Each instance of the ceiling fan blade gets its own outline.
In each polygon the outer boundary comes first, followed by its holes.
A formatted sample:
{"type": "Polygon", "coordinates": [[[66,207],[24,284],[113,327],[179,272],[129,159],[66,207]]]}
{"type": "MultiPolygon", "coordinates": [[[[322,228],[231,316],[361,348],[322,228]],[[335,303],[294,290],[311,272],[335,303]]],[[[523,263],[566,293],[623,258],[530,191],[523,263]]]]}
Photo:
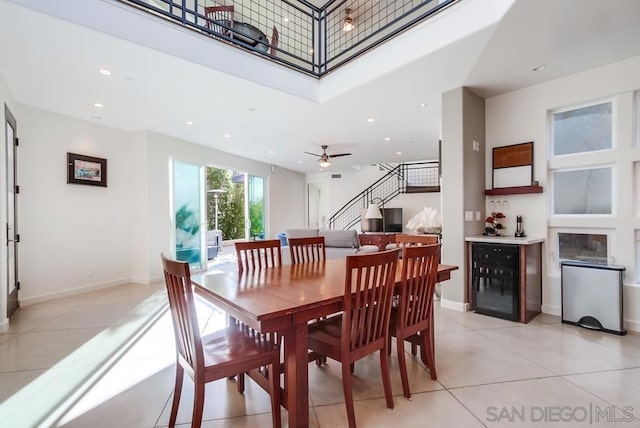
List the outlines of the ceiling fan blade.
{"type": "Polygon", "coordinates": [[[350,153],[342,153],[340,154],[335,154],[329,155],[328,154],[329,158],[334,158],[339,157],[353,155],[350,153]]]}
{"type": "Polygon", "coordinates": [[[312,155],[319,157],[322,156],[314,153],[308,152],[307,152],[305,151],[304,153],[312,155]]]}

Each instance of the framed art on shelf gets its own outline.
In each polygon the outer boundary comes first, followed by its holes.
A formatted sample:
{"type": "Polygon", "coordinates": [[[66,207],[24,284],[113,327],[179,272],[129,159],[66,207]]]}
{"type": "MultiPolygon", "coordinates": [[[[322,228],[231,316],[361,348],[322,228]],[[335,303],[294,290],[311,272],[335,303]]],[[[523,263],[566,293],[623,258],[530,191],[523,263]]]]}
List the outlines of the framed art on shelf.
{"type": "Polygon", "coordinates": [[[72,153],[67,152],[67,184],[80,184],[96,186],[107,187],[107,159],[100,158],[72,153]]]}

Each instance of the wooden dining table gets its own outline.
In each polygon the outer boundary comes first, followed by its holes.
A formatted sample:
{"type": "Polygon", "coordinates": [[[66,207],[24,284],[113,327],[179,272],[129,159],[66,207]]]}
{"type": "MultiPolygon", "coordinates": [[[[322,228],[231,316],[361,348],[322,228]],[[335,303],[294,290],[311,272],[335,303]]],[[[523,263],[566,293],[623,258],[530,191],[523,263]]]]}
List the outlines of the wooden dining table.
{"type": "MultiPolygon", "coordinates": [[[[308,321],[342,311],[346,270],[346,259],[331,259],[323,261],[274,267],[240,273],[216,271],[191,276],[195,292],[229,315],[261,333],[277,332],[284,341],[284,369],[285,381],[281,404],[288,410],[289,427],[307,427],[309,423],[308,366],[308,321]]],[[[440,264],[438,268],[438,282],[447,281],[457,266],[440,264]]],[[[400,259],[396,274],[396,284],[400,284],[402,268],[400,259]]]]}

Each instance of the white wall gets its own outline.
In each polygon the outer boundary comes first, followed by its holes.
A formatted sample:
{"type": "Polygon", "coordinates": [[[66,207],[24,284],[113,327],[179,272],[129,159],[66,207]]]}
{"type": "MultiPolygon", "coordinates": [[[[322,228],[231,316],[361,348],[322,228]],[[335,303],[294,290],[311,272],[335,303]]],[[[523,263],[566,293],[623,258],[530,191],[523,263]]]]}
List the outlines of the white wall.
{"type": "Polygon", "coordinates": [[[442,187],[443,237],[442,258],[445,263],[459,266],[459,270],[453,272],[451,278],[443,288],[441,306],[462,311],[467,309],[468,300],[466,282],[466,249],[465,236],[481,235],[484,222],[475,220],[475,212],[480,211],[483,219],[483,193],[482,178],[484,174],[484,152],[473,150],[475,141],[484,148],[485,136],[485,107],[484,100],[466,88],[457,88],[442,94],[443,117],[442,122],[442,187]],[[464,211],[472,211],[474,220],[465,222],[464,211]]]}
{"type": "MultiPolygon", "coordinates": [[[[627,328],[640,331],[640,288],[634,281],[636,251],[634,237],[640,228],[640,220],[632,208],[632,201],[637,198],[639,190],[633,188],[633,162],[640,160],[640,148],[633,148],[633,91],[640,89],[640,56],[488,99],[486,103],[486,139],[487,143],[486,172],[486,187],[491,187],[491,151],[493,147],[530,141],[534,141],[534,178],[544,187],[544,193],[537,195],[522,195],[497,198],[487,198],[487,204],[492,199],[508,200],[508,227],[515,228],[515,214],[522,214],[526,233],[530,236],[544,236],[548,240],[543,246],[543,311],[560,315],[561,304],[560,279],[551,254],[556,250],[548,227],[569,227],[584,224],[579,218],[548,219],[550,192],[548,186],[547,160],[548,152],[548,110],[606,99],[613,99],[615,116],[619,119],[613,124],[615,150],[610,153],[586,155],[591,156],[600,156],[602,162],[617,162],[614,181],[619,196],[614,199],[615,217],[590,220],[590,227],[601,227],[613,230],[612,254],[616,264],[626,265],[627,271],[624,290],[625,305],[624,316],[627,322],[627,328]]],[[[570,166],[569,161],[557,159],[551,161],[554,166],[570,166]]]]}
{"type": "MultiPolygon", "coordinates": [[[[350,200],[386,174],[387,170],[382,170],[377,166],[366,165],[357,170],[336,173],[341,174],[341,178],[331,178],[331,172],[308,173],[306,177],[307,183],[317,183],[321,185],[320,215],[325,221],[320,223],[326,227],[326,221],[350,200]]],[[[384,208],[403,208],[403,227],[415,215],[425,207],[429,206],[440,210],[440,193],[417,193],[415,194],[401,194],[386,204],[384,208]]],[[[301,227],[306,227],[306,216],[305,221],[301,227]]],[[[305,188],[305,199],[307,197],[305,188]]]]}
{"type": "Polygon", "coordinates": [[[128,133],[54,113],[20,105],[15,115],[18,122],[20,141],[18,156],[18,182],[21,190],[18,199],[18,224],[21,240],[19,247],[19,271],[21,279],[20,304],[27,304],[80,289],[88,289],[128,282],[130,277],[132,208],[133,187],[130,181],[142,159],[134,158],[135,143],[128,133]],[[66,152],[70,152],[107,158],[107,188],[67,184],[66,152]]]}
{"type": "Polygon", "coordinates": [[[18,205],[18,218],[21,237],[19,263],[22,287],[20,294],[21,306],[48,299],[128,282],[148,283],[162,278],[159,257],[160,252],[171,253],[171,214],[169,208],[169,162],[173,158],[188,162],[217,165],[244,171],[267,178],[268,236],[273,237],[290,223],[301,224],[304,217],[304,175],[278,168],[272,174],[270,165],[242,158],[170,137],[143,131],[126,132],[19,104],[13,111],[16,116],[21,143],[18,158],[18,182],[21,187],[18,205]],[[67,151],[101,157],[108,159],[108,188],[66,184],[66,155],[67,151]]]}

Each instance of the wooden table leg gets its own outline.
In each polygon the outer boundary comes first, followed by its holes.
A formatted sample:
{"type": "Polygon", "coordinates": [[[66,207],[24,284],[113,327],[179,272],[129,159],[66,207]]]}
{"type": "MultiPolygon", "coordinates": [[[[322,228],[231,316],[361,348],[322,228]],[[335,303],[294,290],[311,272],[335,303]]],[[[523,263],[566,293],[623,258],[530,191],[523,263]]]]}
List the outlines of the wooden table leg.
{"type": "Polygon", "coordinates": [[[309,421],[308,376],[308,334],[307,323],[305,322],[283,331],[284,345],[285,390],[287,397],[289,427],[309,427],[309,421]]]}

